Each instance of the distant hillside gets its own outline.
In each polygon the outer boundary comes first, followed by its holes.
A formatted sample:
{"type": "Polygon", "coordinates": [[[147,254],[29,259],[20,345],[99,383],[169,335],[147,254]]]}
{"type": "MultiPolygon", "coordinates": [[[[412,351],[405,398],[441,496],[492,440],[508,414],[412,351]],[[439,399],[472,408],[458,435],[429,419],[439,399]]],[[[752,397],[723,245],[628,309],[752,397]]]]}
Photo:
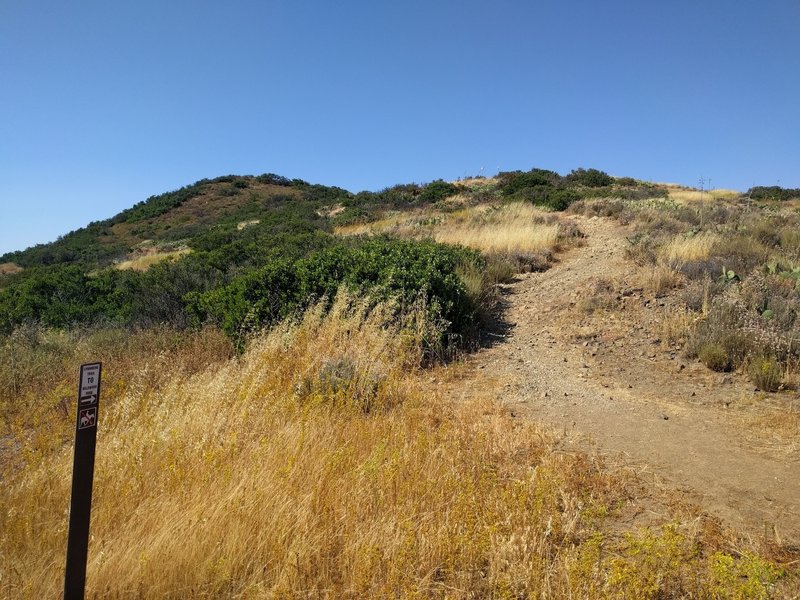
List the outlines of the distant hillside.
{"type": "Polygon", "coordinates": [[[369,245],[363,237],[335,234],[400,213],[430,207],[443,214],[478,205],[496,207],[520,201],[548,211],[562,211],[577,201],[592,198],[615,198],[630,202],[665,197],[675,191],[665,185],[653,184],[626,177],[613,177],[596,169],[576,169],[565,175],[539,168],[500,173],[494,178],[479,177],[461,181],[400,184],[377,192],[358,192],[267,174],[256,176],[226,176],[202,181],[145,200],[107,220],[91,223],[52,242],[0,256],[0,333],[7,333],[22,324],[33,323],[54,327],[101,324],[141,327],[163,322],[179,327],[211,320],[234,336],[301,309],[314,298],[330,294],[343,284],[361,293],[379,290],[379,295],[398,294],[408,300],[422,289],[452,327],[467,328],[475,310],[466,296],[467,283],[454,275],[466,263],[483,259],[447,244],[453,240],[433,236],[438,243],[425,245],[430,237],[409,242],[396,239],[369,245]],[[431,284],[444,268],[439,288],[431,284]]]}
{"type": "Polygon", "coordinates": [[[341,188],[314,185],[298,179],[291,180],[277,175],[266,174],[258,176],[228,176],[202,180],[174,191],[151,197],[109,219],[91,223],[85,227],[64,235],[55,242],[37,245],[22,251],[10,252],[0,257],[0,264],[14,264],[22,268],[77,262],[97,267],[124,260],[142,244],[169,245],[184,243],[191,246],[191,240],[207,232],[212,228],[227,230],[235,228],[241,222],[256,219],[266,212],[282,208],[289,204],[304,204],[317,207],[340,197],[345,198],[353,195],[341,188]]]}

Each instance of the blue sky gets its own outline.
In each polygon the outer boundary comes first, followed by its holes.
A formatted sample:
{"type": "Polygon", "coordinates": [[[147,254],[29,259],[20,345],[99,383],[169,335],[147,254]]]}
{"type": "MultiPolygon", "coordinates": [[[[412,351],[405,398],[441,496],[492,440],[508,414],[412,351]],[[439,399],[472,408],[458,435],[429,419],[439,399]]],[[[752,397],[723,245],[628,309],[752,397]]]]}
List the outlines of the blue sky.
{"type": "Polygon", "coordinates": [[[205,177],[269,172],[357,190],[537,166],[566,172],[581,165],[639,178],[696,185],[701,176],[712,179],[712,186],[745,189],[754,184],[800,187],[800,6],[795,0],[725,2],[517,1],[269,1],[78,2],[0,1],[0,253],[47,241],[94,220],[106,218],[136,202],[205,177]]]}

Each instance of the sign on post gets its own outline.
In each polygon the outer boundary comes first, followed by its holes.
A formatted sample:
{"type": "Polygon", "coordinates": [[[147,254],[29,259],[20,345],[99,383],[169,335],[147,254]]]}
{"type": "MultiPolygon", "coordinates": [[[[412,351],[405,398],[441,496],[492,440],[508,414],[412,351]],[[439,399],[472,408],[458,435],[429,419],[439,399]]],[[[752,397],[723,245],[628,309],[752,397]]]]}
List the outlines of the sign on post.
{"type": "Polygon", "coordinates": [[[72,487],[70,508],[64,593],[64,600],[83,600],[85,591],[86,572],[94,465],[102,364],[98,363],[81,364],[79,377],[72,487]]]}

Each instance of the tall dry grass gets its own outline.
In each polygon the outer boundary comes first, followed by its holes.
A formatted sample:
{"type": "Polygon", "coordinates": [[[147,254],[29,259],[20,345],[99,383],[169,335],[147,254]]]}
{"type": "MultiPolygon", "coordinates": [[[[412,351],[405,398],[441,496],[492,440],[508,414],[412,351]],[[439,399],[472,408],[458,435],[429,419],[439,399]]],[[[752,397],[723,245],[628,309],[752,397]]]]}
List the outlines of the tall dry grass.
{"type": "Polygon", "coordinates": [[[179,249],[179,250],[164,252],[156,252],[145,254],[120,262],[115,265],[118,270],[132,270],[142,272],[146,271],[154,265],[166,260],[179,258],[191,252],[189,248],[179,249]]]}
{"type": "Polygon", "coordinates": [[[691,236],[679,235],[674,237],[662,248],[661,253],[662,259],[668,264],[673,267],[678,267],[686,263],[708,259],[715,247],[720,244],[721,240],[720,236],[711,232],[704,232],[691,236]]]}
{"type": "Polygon", "coordinates": [[[684,278],[673,268],[667,265],[662,264],[658,264],[654,266],[642,268],[639,279],[644,290],[651,294],[657,298],[663,297],[672,290],[681,286],[684,282],[684,278]]]}
{"type": "MultiPolygon", "coordinates": [[[[401,326],[388,322],[388,310],[367,311],[362,303],[340,296],[329,314],[313,308],[299,324],[283,324],[255,341],[243,357],[192,375],[177,375],[158,390],[131,387],[104,409],[100,420],[88,581],[88,598],[296,598],[475,597],[613,598],[729,597],[746,588],[766,593],[779,574],[776,566],[740,548],[736,557],[723,552],[718,532],[710,539],[696,523],[633,530],[621,537],[614,517],[636,497],[629,477],[612,473],[587,456],[558,453],[553,442],[530,422],[521,422],[492,400],[457,405],[441,397],[418,368],[424,324],[418,317],[401,326]]],[[[0,596],[12,598],[59,598],[63,571],[71,448],[64,446],[25,470],[4,470],[0,509],[0,596]]]]}
{"type": "Polygon", "coordinates": [[[370,235],[386,233],[402,237],[421,238],[430,237],[439,242],[465,245],[488,253],[503,254],[534,254],[539,252],[556,250],[562,239],[562,230],[557,221],[549,213],[528,203],[517,202],[498,206],[483,204],[464,208],[454,212],[443,212],[430,209],[414,213],[400,213],[390,214],[375,222],[348,226],[337,229],[339,235],[370,235]]]}
{"type": "Polygon", "coordinates": [[[103,361],[103,396],[105,402],[113,403],[133,389],[150,394],[157,393],[177,377],[188,377],[226,361],[235,353],[232,344],[221,332],[209,328],[190,333],[164,326],[135,331],[118,328],[94,328],[65,331],[27,325],[0,339],[0,468],[28,469],[49,458],[51,450],[61,447],[73,434],[71,421],[76,382],[75,378],[80,364],[93,361],[103,361]]]}
{"type": "Polygon", "coordinates": [[[717,189],[701,191],[697,190],[670,188],[669,191],[669,198],[674,201],[682,203],[690,203],[707,202],[719,200],[732,200],[740,197],[741,193],[735,190],[725,189],[717,189]]]}
{"type": "Polygon", "coordinates": [[[443,243],[460,244],[490,253],[523,254],[555,249],[559,243],[560,228],[558,224],[544,222],[544,212],[528,204],[515,203],[503,206],[497,210],[469,215],[469,218],[447,220],[434,230],[433,235],[435,240],[443,243]]]}
{"type": "Polygon", "coordinates": [[[6,263],[0,263],[0,275],[12,275],[21,272],[23,269],[11,261],[6,263]]]}
{"type": "Polygon", "coordinates": [[[396,234],[398,230],[406,231],[420,226],[420,222],[427,219],[424,214],[431,211],[416,211],[412,212],[390,212],[383,215],[381,219],[364,223],[358,223],[334,227],[334,234],[345,236],[366,235],[373,235],[387,233],[396,234]]]}

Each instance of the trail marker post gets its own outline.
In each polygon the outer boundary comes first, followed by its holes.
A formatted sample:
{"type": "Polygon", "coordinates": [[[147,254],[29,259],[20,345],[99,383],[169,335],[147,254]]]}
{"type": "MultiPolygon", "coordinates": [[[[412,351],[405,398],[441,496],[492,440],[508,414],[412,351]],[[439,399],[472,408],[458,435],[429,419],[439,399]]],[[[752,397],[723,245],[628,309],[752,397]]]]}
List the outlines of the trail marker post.
{"type": "Polygon", "coordinates": [[[86,572],[92,492],[102,364],[97,362],[81,365],[79,375],[72,485],[64,589],[64,600],[83,600],[85,593],[86,572]]]}

